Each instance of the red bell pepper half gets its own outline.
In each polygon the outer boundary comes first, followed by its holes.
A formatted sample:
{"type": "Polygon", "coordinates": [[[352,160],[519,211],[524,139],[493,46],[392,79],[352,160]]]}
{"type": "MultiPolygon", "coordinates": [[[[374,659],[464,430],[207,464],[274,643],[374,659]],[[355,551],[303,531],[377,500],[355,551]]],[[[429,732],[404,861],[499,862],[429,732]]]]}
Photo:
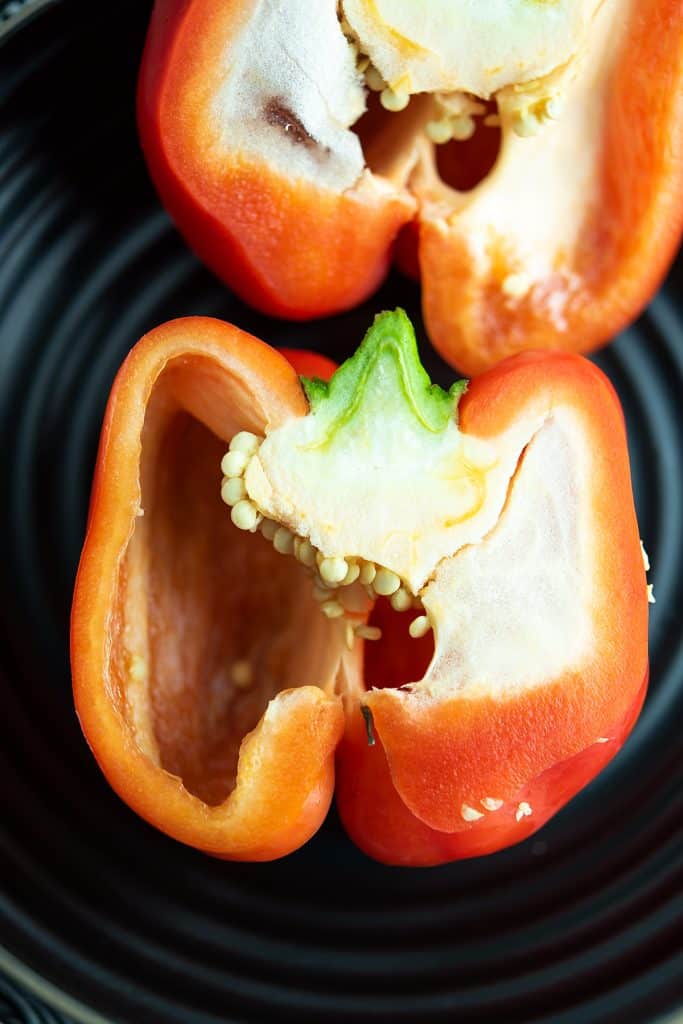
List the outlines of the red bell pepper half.
{"type": "Polygon", "coordinates": [[[171,836],[216,856],[257,861],[282,856],[308,840],[326,816],[336,777],[339,809],[350,836],[369,854],[387,863],[425,865],[490,852],[522,840],[546,821],[620,749],[641,707],[647,678],[647,586],[632,496],[623,416],[611,385],[596,367],[573,354],[525,354],[508,360],[470,383],[456,382],[447,392],[432,384],[420,364],[410,322],[400,311],[379,315],[357,352],[332,375],[329,361],[305,352],[284,355],[230,325],[200,317],[169,322],[144,337],[126,359],[112,388],[100,444],[88,528],[76,585],[71,627],[75,703],[88,742],[112,786],[135,811],[171,836]]]}
{"type": "Polygon", "coordinates": [[[278,6],[265,0],[156,0],[139,79],[138,128],[150,171],[164,204],[197,254],[246,301],[272,315],[304,319],[350,308],[372,293],[385,275],[398,237],[397,258],[422,281],[424,316],[429,336],[445,357],[469,376],[522,349],[555,348],[585,352],[606,341],[638,314],[657,287],[677,247],[683,221],[683,0],[554,0],[553,4],[522,0],[495,8],[452,0],[293,0],[278,6]]]}

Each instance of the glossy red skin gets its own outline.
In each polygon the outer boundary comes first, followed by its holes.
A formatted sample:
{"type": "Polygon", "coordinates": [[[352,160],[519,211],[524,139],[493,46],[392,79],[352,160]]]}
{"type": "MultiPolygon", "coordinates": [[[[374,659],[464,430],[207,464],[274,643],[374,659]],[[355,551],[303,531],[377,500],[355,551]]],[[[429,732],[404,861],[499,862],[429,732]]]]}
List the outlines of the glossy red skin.
{"type": "MultiPolygon", "coordinates": [[[[429,867],[493,853],[523,841],[539,829],[574,796],[597,776],[623,746],[639,715],[647,690],[647,678],[609,743],[597,743],[542,773],[498,811],[463,831],[450,833],[430,828],[406,807],[395,788],[381,741],[373,731],[371,745],[366,724],[356,703],[347,709],[346,732],[337,752],[336,802],[343,825],[353,842],[372,858],[388,865],[429,867]],[[524,800],[534,809],[533,816],[516,819],[517,806],[524,800]]],[[[410,641],[393,636],[392,641],[396,646],[394,658],[411,659],[410,641]]]]}
{"type": "Polygon", "coordinates": [[[239,12],[249,9],[244,0],[156,0],[141,69],[138,98],[138,122],[143,149],[159,195],[188,241],[207,265],[249,303],[272,315],[302,320],[351,308],[374,292],[394,257],[402,268],[422,282],[424,319],[430,338],[446,359],[472,377],[514,352],[543,348],[588,352],[607,341],[639,313],[658,286],[676,250],[683,225],[683,0],[623,0],[623,21],[629,23],[619,58],[604,93],[595,97],[595,109],[604,108],[604,131],[596,155],[577,239],[558,238],[546,271],[526,295],[511,298],[502,284],[516,270],[515,241],[498,232],[497,223],[486,224],[498,254],[480,268],[472,254],[468,229],[460,230],[455,197],[450,215],[440,201],[430,213],[430,185],[410,184],[414,191],[390,186],[370,194],[354,187],[341,194],[286,177],[261,163],[224,151],[221,160],[209,159],[207,140],[216,130],[200,92],[210,96],[217,86],[222,44],[229,43],[239,12]]]}

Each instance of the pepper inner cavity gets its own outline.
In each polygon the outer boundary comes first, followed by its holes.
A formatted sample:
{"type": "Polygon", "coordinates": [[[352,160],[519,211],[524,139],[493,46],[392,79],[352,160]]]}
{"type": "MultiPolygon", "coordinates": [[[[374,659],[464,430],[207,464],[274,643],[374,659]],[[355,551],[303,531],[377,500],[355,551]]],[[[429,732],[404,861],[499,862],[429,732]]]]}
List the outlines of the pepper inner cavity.
{"type": "Polygon", "coordinates": [[[184,788],[210,806],[221,804],[234,789],[242,740],[259,723],[271,700],[284,690],[311,685],[332,693],[338,665],[338,644],[334,644],[334,624],[319,616],[306,579],[259,537],[253,538],[233,528],[217,490],[216,472],[226,444],[211,429],[176,404],[172,368],[157,381],[143,435],[140,483],[144,516],[137,518],[119,574],[109,684],[137,745],[155,764],[182,780],[184,788]]]}

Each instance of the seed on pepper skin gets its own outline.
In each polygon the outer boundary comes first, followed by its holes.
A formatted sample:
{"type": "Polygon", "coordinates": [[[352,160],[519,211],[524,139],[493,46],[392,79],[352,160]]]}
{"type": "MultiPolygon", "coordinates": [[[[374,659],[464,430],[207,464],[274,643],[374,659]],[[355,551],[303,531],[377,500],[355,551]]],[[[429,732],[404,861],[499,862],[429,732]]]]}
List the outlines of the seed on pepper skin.
{"type": "Polygon", "coordinates": [[[483,813],[470,806],[463,803],[461,807],[461,815],[464,820],[470,822],[483,818],[483,813]]]}
{"type": "Polygon", "coordinates": [[[409,633],[412,638],[419,638],[425,636],[431,628],[431,624],[428,617],[425,615],[421,615],[412,620],[408,628],[409,633]]]}
{"type": "Polygon", "coordinates": [[[320,575],[324,583],[337,584],[341,582],[345,577],[348,571],[348,565],[345,559],[340,557],[324,557],[319,565],[319,569],[320,575]]]}
{"type": "Polygon", "coordinates": [[[276,531],[273,538],[273,545],[276,551],[282,554],[292,554],[294,546],[294,536],[288,528],[280,526],[276,531]]]}
{"type": "Polygon", "coordinates": [[[390,570],[383,568],[379,568],[374,579],[374,591],[381,596],[389,596],[399,589],[401,582],[399,576],[390,570]]]}
{"type": "Polygon", "coordinates": [[[503,806],[503,800],[495,798],[490,797],[486,797],[481,800],[482,807],[489,811],[495,811],[499,809],[503,806]]]}
{"type": "Polygon", "coordinates": [[[527,802],[523,801],[518,805],[518,807],[515,814],[515,818],[518,823],[522,818],[526,816],[530,816],[532,813],[532,808],[527,802]]]}
{"type": "Polygon", "coordinates": [[[250,456],[241,451],[230,451],[223,456],[221,463],[221,470],[226,477],[239,477],[243,474],[250,456]]]}
{"type": "Polygon", "coordinates": [[[245,498],[247,494],[244,480],[240,477],[225,478],[221,487],[221,498],[228,506],[233,506],[245,498]]]}
{"type": "Polygon", "coordinates": [[[398,587],[400,588],[391,595],[390,600],[391,605],[394,610],[399,612],[408,610],[412,605],[412,597],[404,587],[398,587]]]}
{"type": "Polygon", "coordinates": [[[250,531],[258,525],[259,521],[259,513],[255,504],[249,500],[246,499],[239,502],[232,508],[231,515],[232,522],[239,528],[246,531],[250,531]]]}
{"type": "Polygon", "coordinates": [[[232,439],[229,445],[229,452],[237,451],[248,455],[254,455],[258,450],[262,440],[256,435],[248,431],[239,431],[232,439]]]}

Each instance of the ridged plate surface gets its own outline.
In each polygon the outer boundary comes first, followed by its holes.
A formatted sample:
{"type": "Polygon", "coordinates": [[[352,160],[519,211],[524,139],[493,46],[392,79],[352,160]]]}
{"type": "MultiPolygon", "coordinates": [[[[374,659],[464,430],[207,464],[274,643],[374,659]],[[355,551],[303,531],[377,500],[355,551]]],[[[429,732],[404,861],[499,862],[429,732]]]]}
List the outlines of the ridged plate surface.
{"type": "MultiPolygon", "coordinates": [[[[400,303],[418,318],[418,290],[396,276],[361,310],[321,323],[297,327],[258,316],[233,298],[189,253],[156,201],[137,147],[133,114],[134,81],[150,5],[134,0],[105,5],[73,1],[49,5],[6,37],[0,50],[0,417],[2,502],[0,506],[0,694],[3,736],[0,759],[0,967],[78,1018],[158,1024],[219,1022],[496,1022],[653,1022],[680,1009],[683,823],[683,309],[680,264],[644,317],[597,359],[618,388],[627,416],[641,530],[653,563],[651,691],[634,735],[609,769],[535,838],[496,856],[431,870],[391,870],[369,861],[349,843],[332,813],[319,835],[297,854],[271,865],[228,864],[208,859],[158,834],[133,815],[108,789],[84,743],[72,708],[67,650],[69,604],[84,525],[97,436],[110,383],[126,351],[143,332],[169,317],[197,313],[222,316],[277,344],[306,344],[340,357],[360,338],[374,311],[400,303]]],[[[47,1008],[42,1017],[8,980],[0,985],[1,1020],[57,1020],[47,1008]]],[[[443,382],[450,376],[438,359],[427,354],[428,367],[443,382]]]]}

